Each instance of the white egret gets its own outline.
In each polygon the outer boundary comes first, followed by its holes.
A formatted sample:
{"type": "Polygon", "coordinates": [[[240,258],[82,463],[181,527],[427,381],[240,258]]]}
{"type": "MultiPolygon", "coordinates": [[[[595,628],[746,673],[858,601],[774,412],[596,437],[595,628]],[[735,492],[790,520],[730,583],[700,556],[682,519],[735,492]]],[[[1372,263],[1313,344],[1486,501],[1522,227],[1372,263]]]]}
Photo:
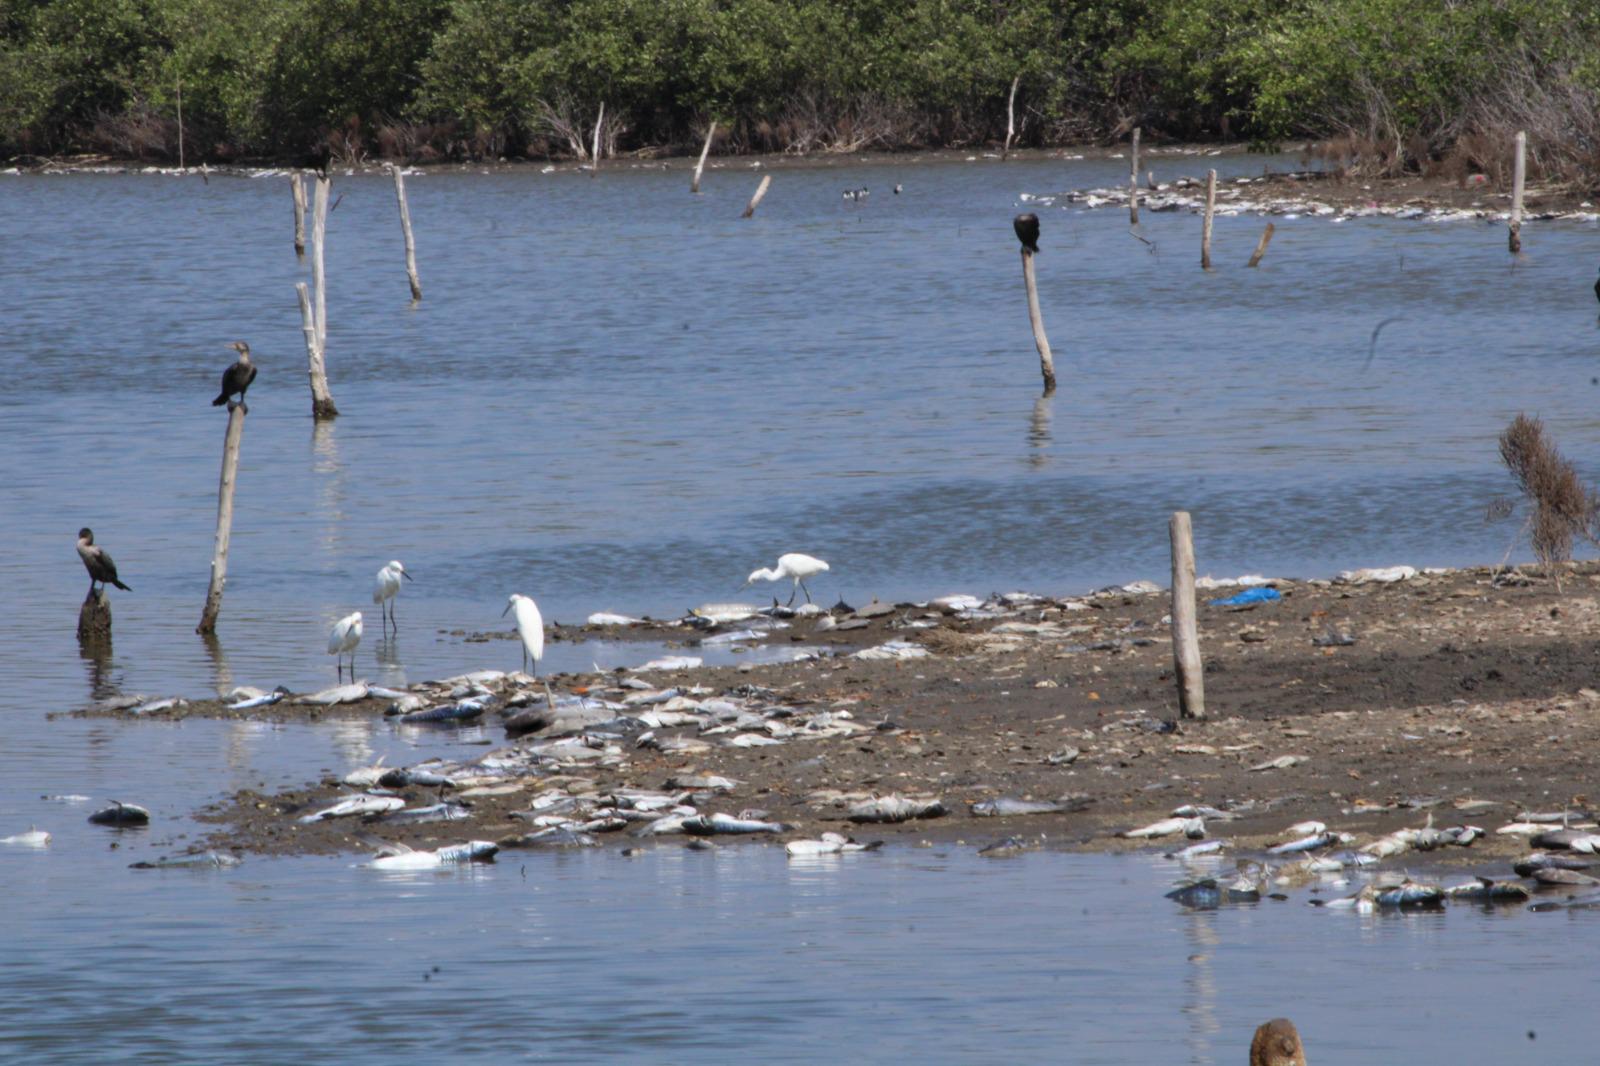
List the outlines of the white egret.
{"type": "MultiPolygon", "coordinates": [[[[328,653],[343,657],[347,652],[351,657],[352,681],[354,676],[354,653],[361,640],[363,630],[362,613],[358,611],[339,619],[332,628],[328,644],[328,653]]],[[[339,676],[342,680],[342,657],[339,661],[339,676]]]]}
{"type": "Polygon", "coordinates": [[[530,597],[514,593],[509,596],[508,604],[501,617],[514,610],[516,627],[523,646],[523,666],[526,670],[530,658],[533,665],[533,675],[537,676],[538,665],[543,653],[544,639],[542,616],[535,601],[530,597]]]}
{"type": "Polygon", "coordinates": [[[793,577],[794,585],[788,604],[792,605],[796,591],[804,590],[808,604],[812,602],[809,591],[804,584],[804,579],[829,570],[829,563],[802,553],[787,553],[779,557],[777,569],[762,568],[752,572],[742,587],[746,587],[758,580],[777,581],[793,577]]]}
{"type": "Polygon", "coordinates": [[[373,602],[380,606],[380,619],[387,617],[389,622],[393,622],[396,634],[398,630],[397,621],[394,615],[394,600],[401,588],[401,579],[413,580],[399,560],[391,560],[377,572],[373,593],[373,602]]]}

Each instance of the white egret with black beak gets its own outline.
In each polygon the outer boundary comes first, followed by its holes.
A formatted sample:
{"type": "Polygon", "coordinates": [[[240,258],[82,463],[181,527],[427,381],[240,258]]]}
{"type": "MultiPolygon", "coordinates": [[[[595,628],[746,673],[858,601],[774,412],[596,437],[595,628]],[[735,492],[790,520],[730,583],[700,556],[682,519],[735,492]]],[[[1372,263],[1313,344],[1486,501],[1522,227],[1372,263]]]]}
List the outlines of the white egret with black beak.
{"type": "Polygon", "coordinates": [[[530,658],[533,665],[533,675],[537,676],[538,665],[543,653],[544,639],[542,616],[535,601],[530,597],[514,593],[509,596],[508,604],[501,617],[514,611],[516,627],[523,649],[523,668],[527,668],[530,658]]]}
{"type": "Polygon", "coordinates": [[[358,611],[339,619],[332,628],[328,644],[328,653],[341,657],[338,661],[340,671],[338,676],[342,681],[342,655],[349,654],[351,658],[352,681],[354,677],[354,653],[361,640],[363,629],[363,614],[358,611]]]}
{"type": "Polygon", "coordinates": [[[829,564],[817,558],[801,553],[785,553],[778,558],[778,567],[758,569],[752,572],[742,587],[746,587],[758,580],[776,581],[793,578],[794,584],[788,604],[792,605],[796,591],[804,591],[808,603],[812,602],[809,591],[804,584],[804,579],[829,570],[829,564]]]}
{"type": "Polygon", "coordinates": [[[396,635],[398,631],[397,621],[394,615],[394,600],[401,588],[402,579],[413,580],[399,560],[391,560],[377,572],[373,594],[373,602],[380,606],[380,617],[394,624],[396,635]]]}

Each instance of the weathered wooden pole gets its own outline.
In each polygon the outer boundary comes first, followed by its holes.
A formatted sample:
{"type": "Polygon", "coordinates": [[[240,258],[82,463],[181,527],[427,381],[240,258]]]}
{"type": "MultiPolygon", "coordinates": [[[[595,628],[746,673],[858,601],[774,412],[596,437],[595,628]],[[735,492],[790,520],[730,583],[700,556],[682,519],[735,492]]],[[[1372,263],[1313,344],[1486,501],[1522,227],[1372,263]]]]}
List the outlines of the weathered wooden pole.
{"type": "Polygon", "coordinates": [[[1522,225],[1526,164],[1526,131],[1519,131],[1515,137],[1515,149],[1512,206],[1509,233],[1509,249],[1512,254],[1518,254],[1521,250],[1520,230],[1522,225]]]}
{"type": "Polygon", "coordinates": [[[422,294],[416,263],[415,246],[402,172],[398,165],[392,168],[399,209],[400,219],[403,231],[407,272],[413,302],[420,301],[422,294]]]}
{"type": "Polygon", "coordinates": [[[303,258],[305,251],[305,218],[307,207],[307,198],[302,174],[297,171],[290,175],[291,187],[294,210],[294,246],[297,257],[303,258]]]}
{"type": "Polygon", "coordinates": [[[179,156],[180,170],[185,170],[185,150],[182,105],[181,78],[176,83],[176,96],[179,156]]]}
{"type": "Polygon", "coordinates": [[[1014,106],[1015,98],[1020,82],[1021,75],[1019,73],[1014,79],[1011,86],[1008,101],[1008,130],[1001,157],[1003,162],[1008,156],[1015,132],[1014,113],[1014,106]]]}
{"type": "MultiPolygon", "coordinates": [[[[314,304],[313,328],[308,336],[308,370],[313,403],[312,410],[314,419],[337,417],[339,413],[328,386],[325,365],[326,341],[326,291],[324,261],[324,251],[330,179],[318,176],[314,199],[312,230],[312,300],[314,304]]],[[[305,301],[304,283],[297,283],[297,288],[305,301]]],[[[306,303],[302,302],[303,325],[306,303]]]]}
{"type": "Polygon", "coordinates": [[[752,217],[757,207],[766,194],[772,180],[772,175],[764,175],[757,189],[744,210],[741,217],[747,219],[752,217]]]}
{"type": "Polygon", "coordinates": [[[696,166],[694,170],[691,185],[691,194],[699,194],[701,177],[713,139],[717,123],[713,119],[707,133],[705,141],[696,166]]]}
{"type": "Polygon", "coordinates": [[[1169,525],[1171,548],[1172,584],[1171,623],[1175,669],[1179,691],[1180,715],[1185,718],[1202,719],[1206,717],[1204,702],[1203,664],[1199,649],[1195,589],[1195,566],[1191,518],[1188,512],[1178,510],[1172,514],[1169,525]]]}
{"type": "Polygon", "coordinates": [[[77,634],[80,641],[102,641],[111,639],[112,615],[109,598],[103,587],[97,590],[92,587],[81,607],[78,621],[77,634]]]}
{"type": "Polygon", "coordinates": [[[1275,230],[1274,223],[1268,222],[1259,240],[1254,252],[1247,263],[1248,267],[1256,268],[1266,253],[1269,244],[1275,230]]]}
{"type": "Polygon", "coordinates": [[[599,110],[594,130],[593,141],[591,177],[597,177],[599,170],[602,146],[602,134],[605,104],[602,100],[599,110]]]}
{"type": "Polygon", "coordinates": [[[225,584],[233,511],[233,502],[245,410],[243,404],[230,402],[219,488],[218,514],[213,557],[211,564],[210,580],[203,613],[196,630],[199,635],[214,634],[225,584]]]}
{"type": "Polygon", "coordinates": [[[1201,264],[1204,270],[1211,270],[1211,243],[1215,203],[1216,181],[1216,170],[1208,170],[1206,197],[1203,220],[1201,264]]]}
{"type": "Polygon", "coordinates": [[[1131,143],[1131,152],[1129,198],[1130,225],[1138,225],[1139,221],[1138,212],[1138,203],[1139,151],[1141,132],[1140,127],[1135,127],[1132,132],[1131,143]]]}
{"type": "Polygon", "coordinates": [[[1053,364],[1053,355],[1044,328],[1039,303],[1033,260],[1034,253],[1038,250],[1039,222],[1035,215],[1027,213],[1015,217],[1013,225],[1021,244],[1021,255],[1030,322],[1039,356],[1045,397],[1051,395],[1056,391],[1056,379],[1053,364]]]}

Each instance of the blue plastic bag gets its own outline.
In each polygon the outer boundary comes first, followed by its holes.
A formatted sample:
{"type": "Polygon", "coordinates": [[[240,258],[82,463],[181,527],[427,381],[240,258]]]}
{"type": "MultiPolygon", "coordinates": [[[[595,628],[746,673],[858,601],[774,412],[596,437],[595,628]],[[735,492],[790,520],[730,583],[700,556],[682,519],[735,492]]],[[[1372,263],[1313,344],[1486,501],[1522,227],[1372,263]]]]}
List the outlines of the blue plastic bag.
{"type": "Polygon", "coordinates": [[[1282,597],[1277,590],[1270,587],[1262,586],[1249,588],[1230,597],[1210,600],[1208,605],[1215,606],[1243,606],[1261,603],[1268,603],[1280,601],[1282,597]]]}

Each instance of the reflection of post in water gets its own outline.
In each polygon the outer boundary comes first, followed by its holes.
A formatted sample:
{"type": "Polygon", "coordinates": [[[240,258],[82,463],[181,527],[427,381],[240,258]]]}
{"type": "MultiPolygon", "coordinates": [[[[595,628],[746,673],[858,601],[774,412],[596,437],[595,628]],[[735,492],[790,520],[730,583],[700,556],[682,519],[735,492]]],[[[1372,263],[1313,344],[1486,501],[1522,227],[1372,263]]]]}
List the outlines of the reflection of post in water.
{"type": "Polygon", "coordinates": [[[1212,912],[1185,914],[1184,928],[1191,945],[1185,977],[1186,1000],[1182,1011],[1190,1017],[1186,1028],[1190,1043],[1189,1062],[1206,1063],[1213,1061],[1210,1051],[1212,1039],[1221,1029],[1217,1016],[1217,986],[1212,957],[1218,944],[1215,926],[1216,914],[1212,912]]]}
{"type": "Polygon", "coordinates": [[[109,633],[103,636],[91,634],[79,638],[79,653],[87,668],[87,676],[92,700],[104,699],[116,694],[116,684],[110,677],[112,662],[112,645],[109,633]]]}
{"type": "Polygon", "coordinates": [[[314,420],[312,434],[312,469],[317,478],[317,493],[320,516],[327,524],[323,540],[324,547],[331,549],[335,544],[345,516],[343,510],[345,500],[343,470],[337,443],[337,423],[332,420],[314,420]]]}
{"type": "Polygon", "coordinates": [[[221,697],[234,686],[226,653],[217,636],[213,633],[202,634],[202,640],[213,667],[214,691],[221,697]]]}
{"type": "Polygon", "coordinates": [[[1041,467],[1048,462],[1048,449],[1052,439],[1050,430],[1053,398],[1048,395],[1043,395],[1035,399],[1032,409],[1027,440],[1031,450],[1029,458],[1030,466],[1041,467]]]}

